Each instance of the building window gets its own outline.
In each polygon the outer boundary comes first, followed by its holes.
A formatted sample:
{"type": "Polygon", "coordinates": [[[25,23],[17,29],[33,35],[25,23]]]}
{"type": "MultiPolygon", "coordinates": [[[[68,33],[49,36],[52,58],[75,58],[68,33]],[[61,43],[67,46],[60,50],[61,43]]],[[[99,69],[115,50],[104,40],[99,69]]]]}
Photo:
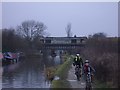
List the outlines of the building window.
{"type": "Polygon", "coordinates": [[[45,40],[45,43],[51,43],[51,40],[45,40]]]}
{"type": "Polygon", "coordinates": [[[83,43],[84,41],[84,39],[81,39],[80,42],[83,43]]]}
{"type": "Polygon", "coordinates": [[[77,40],[76,39],[72,39],[71,42],[72,43],[77,43],[77,40]]]}

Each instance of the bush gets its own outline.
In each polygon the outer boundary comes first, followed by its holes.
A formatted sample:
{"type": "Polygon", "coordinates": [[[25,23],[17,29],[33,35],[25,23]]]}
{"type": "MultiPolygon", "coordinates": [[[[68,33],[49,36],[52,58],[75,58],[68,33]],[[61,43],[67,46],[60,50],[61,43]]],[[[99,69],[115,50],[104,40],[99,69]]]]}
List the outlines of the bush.
{"type": "Polygon", "coordinates": [[[117,87],[118,85],[118,38],[101,38],[93,39],[95,38],[91,38],[89,39],[88,39],[86,47],[83,51],[82,54],[83,52],[83,57],[84,55],[86,59],[89,59],[92,65],[96,70],[96,71],[95,75],[97,79],[111,86],[112,87],[117,87]]]}

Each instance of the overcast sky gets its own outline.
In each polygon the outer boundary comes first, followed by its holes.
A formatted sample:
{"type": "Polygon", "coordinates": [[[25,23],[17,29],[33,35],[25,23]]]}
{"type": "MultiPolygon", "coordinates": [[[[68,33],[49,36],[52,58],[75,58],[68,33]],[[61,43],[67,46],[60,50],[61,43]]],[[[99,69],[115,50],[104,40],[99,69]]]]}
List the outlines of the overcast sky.
{"type": "Polygon", "coordinates": [[[2,27],[5,28],[9,28],[11,27],[16,28],[16,26],[21,24],[23,21],[28,20],[33,20],[37,21],[42,22],[47,26],[47,28],[46,32],[50,32],[50,36],[66,36],[66,32],[65,29],[68,23],[70,22],[72,25],[72,31],[73,35],[82,36],[88,36],[89,34],[93,34],[99,32],[104,32],[109,36],[118,36],[118,3],[116,2],[100,2],[83,2],[85,3],[80,2],[72,3],[74,2],[69,3],[61,2],[56,3],[50,2],[52,3],[46,2],[47,3],[37,2],[15,2],[6,2],[2,3],[2,27]]]}

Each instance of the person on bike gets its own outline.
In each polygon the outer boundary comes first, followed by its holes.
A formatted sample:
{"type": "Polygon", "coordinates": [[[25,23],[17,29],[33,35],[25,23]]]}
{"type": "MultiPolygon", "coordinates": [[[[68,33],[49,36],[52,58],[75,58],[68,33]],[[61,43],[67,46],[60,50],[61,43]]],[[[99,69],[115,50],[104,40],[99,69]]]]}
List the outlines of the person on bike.
{"type": "Polygon", "coordinates": [[[75,67],[75,74],[77,77],[78,82],[79,81],[81,76],[82,71],[83,61],[79,54],[76,54],[76,57],[74,59],[73,64],[75,67]]]}
{"type": "Polygon", "coordinates": [[[85,75],[85,79],[87,79],[87,74],[90,73],[91,77],[91,82],[93,82],[93,74],[95,71],[95,69],[89,64],[89,60],[86,60],[83,66],[83,71],[85,75]]]}
{"type": "Polygon", "coordinates": [[[76,54],[76,57],[74,58],[73,65],[76,66],[78,65],[80,69],[81,67],[82,69],[83,63],[83,61],[79,54],[76,54]]]}

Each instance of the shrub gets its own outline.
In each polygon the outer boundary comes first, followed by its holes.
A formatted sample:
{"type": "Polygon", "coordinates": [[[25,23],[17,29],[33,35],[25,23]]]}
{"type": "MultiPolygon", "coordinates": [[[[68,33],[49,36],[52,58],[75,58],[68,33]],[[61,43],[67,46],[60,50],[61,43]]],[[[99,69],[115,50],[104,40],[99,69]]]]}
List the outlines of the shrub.
{"type": "Polygon", "coordinates": [[[92,38],[88,39],[86,47],[83,51],[82,53],[84,57],[85,56],[86,59],[89,59],[92,65],[96,70],[96,71],[95,75],[97,79],[108,84],[113,87],[117,87],[118,85],[118,38],[101,38],[93,39],[95,38],[92,38]]]}

